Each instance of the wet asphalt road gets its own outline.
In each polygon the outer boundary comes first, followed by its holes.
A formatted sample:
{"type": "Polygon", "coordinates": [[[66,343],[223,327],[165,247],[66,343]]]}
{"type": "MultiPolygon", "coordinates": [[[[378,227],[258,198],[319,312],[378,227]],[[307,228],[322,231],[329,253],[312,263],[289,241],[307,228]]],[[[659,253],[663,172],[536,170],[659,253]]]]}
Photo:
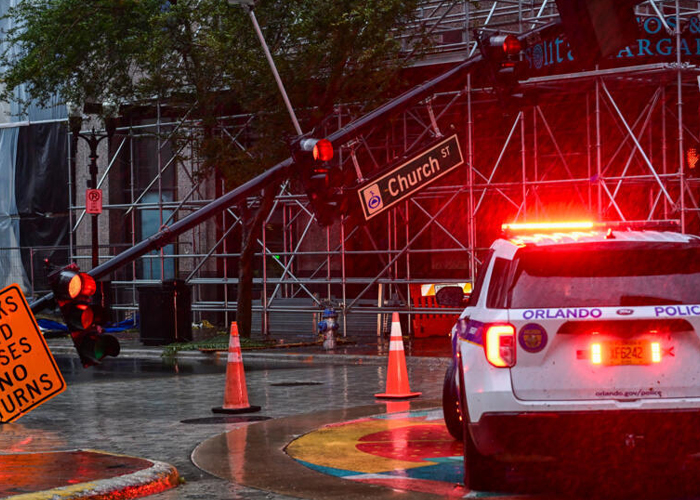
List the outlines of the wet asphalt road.
{"type": "MultiPolygon", "coordinates": [[[[231,483],[213,476],[197,468],[189,457],[200,442],[250,423],[211,423],[213,407],[222,406],[225,383],[225,364],[223,360],[201,360],[137,359],[126,357],[109,359],[101,366],[83,369],[75,356],[57,355],[56,359],[67,383],[66,391],[15,422],[0,426],[0,447],[17,452],[93,449],[166,462],[175,466],[186,482],[178,488],[148,497],[152,500],[204,499],[209,500],[262,499],[276,500],[288,497],[231,483]]],[[[249,415],[255,419],[266,417],[273,419],[290,416],[303,417],[333,410],[375,405],[379,414],[385,411],[385,405],[376,401],[373,395],[385,389],[386,366],[358,365],[333,365],[249,359],[245,361],[249,403],[261,406],[263,411],[249,415]]],[[[552,462],[532,462],[509,476],[505,496],[537,492],[535,498],[572,498],[561,491],[578,490],[577,498],[700,498],[700,460],[670,465],[662,456],[651,468],[632,467],[627,457],[596,455],[587,459],[573,460],[567,473],[556,472],[552,462]],[[584,466],[593,467],[582,487],[578,487],[584,466]]],[[[421,399],[440,401],[444,371],[441,364],[409,366],[411,389],[424,392],[421,399]]],[[[396,492],[396,498],[411,499],[415,494],[396,492]]],[[[260,454],[265,459],[265,449],[261,445],[260,454]]]]}
{"type": "MultiPolygon", "coordinates": [[[[67,383],[66,391],[15,422],[0,427],[0,442],[19,451],[94,449],[167,462],[175,466],[186,483],[176,489],[148,497],[154,500],[197,499],[279,499],[287,497],[236,485],[209,475],[192,464],[190,456],[195,447],[206,439],[247,423],[198,423],[214,416],[210,408],[222,405],[225,382],[225,362],[219,361],[136,359],[125,357],[108,359],[100,366],[83,369],[75,356],[57,355],[56,359],[67,383]]],[[[386,366],[350,365],[333,365],[245,360],[246,376],[250,403],[261,406],[262,411],[251,416],[275,418],[350,407],[376,404],[374,394],[385,389],[386,366]]],[[[440,399],[444,369],[425,366],[409,367],[411,388],[423,392],[426,399],[440,399]]],[[[378,413],[385,409],[378,404],[378,413]]]]}

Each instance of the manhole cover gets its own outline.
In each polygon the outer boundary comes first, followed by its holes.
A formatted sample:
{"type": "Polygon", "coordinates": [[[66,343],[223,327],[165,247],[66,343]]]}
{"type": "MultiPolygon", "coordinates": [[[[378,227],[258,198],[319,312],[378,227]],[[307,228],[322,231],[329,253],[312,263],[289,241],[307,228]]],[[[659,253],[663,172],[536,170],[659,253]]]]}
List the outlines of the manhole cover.
{"type": "Polygon", "coordinates": [[[322,385],[324,384],[320,382],[280,382],[278,383],[272,383],[269,385],[273,386],[286,387],[305,386],[322,385]]]}
{"type": "Polygon", "coordinates": [[[208,417],[192,419],[182,420],[181,423],[190,424],[210,424],[233,423],[242,423],[247,422],[262,421],[270,419],[272,417],[260,416],[247,416],[244,415],[240,416],[222,416],[208,417]]]}

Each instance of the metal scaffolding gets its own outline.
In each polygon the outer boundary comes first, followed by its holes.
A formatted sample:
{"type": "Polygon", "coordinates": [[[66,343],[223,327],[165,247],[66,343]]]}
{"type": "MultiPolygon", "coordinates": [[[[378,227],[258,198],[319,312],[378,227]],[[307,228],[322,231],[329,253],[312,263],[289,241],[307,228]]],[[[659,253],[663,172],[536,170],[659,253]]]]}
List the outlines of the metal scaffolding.
{"type": "MultiPolygon", "coordinates": [[[[399,309],[415,317],[456,311],[436,308],[421,295],[421,284],[472,283],[488,245],[499,235],[501,222],[582,218],[629,221],[678,221],[683,231],[700,234],[700,165],[689,169],[685,157],[688,146],[700,143],[697,57],[680,50],[680,33],[668,35],[677,44],[676,60],[532,78],[520,84],[534,98],[526,105],[508,106],[489,88],[479,87],[471,75],[407,108],[393,119],[377,125],[337,147],[337,165],[348,179],[361,180],[416,155],[441,138],[456,134],[466,163],[411,198],[364,224],[356,214],[325,229],[318,226],[295,179],[283,183],[257,245],[254,312],[264,336],[283,328],[314,336],[314,315],[330,303],[340,312],[343,335],[382,335],[388,313],[399,309]]],[[[100,227],[115,245],[101,247],[101,260],[206,204],[224,189],[197,175],[199,163],[191,142],[198,132],[197,123],[187,116],[173,121],[159,116],[117,131],[109,164],[99,175],[111,188],[100,227]]],[[[154,254],[143,257],[113,277],[114,309],[127,311],[138,308],[137,287],[176,277],[192,285],[195,322],[207,317],[226,324],[235,316],[241,216],[233,207],[222,216],[202,224],[154,254]]],[[[436,38],[435,49],[424,62],[427,76],[431,64],[462,60],[475,52],[472,29],[523,33],[557,18],[555,2],[511,0],[491,2],[424,2],[421,12],[425,29],[436,38]]],[[[684,24],[699,16],[699,2],[653,0],[638,6],[640,20],[656,18],[662,27],[677,13],[684,24]]],[[[216,132],[243,151],[250,145],[252,116],[220,117],[216,132]]],[[[328,135],[357,118],[353,105],[342,105],[323,124],[328,135]]],[[[75,237],[85,223],[83,203],[71,207],[75,237]]],[[[74,245],[71,252],[79,262],[89,257],[86,249],[74,245]]]]}

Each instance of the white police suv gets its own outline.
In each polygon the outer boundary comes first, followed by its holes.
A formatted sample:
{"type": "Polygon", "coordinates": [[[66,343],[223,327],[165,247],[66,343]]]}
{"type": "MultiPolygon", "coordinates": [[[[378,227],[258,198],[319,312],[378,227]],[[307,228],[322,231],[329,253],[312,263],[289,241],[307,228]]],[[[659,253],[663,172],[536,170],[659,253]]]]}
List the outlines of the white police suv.
{"type": "Polygon", "coordinates": [[[453,436],[465,441],[465,484],[472,489],[484,489],[502,456],[564,456],[584,446],[629,450],[638,453],[688,453],[700,451],[700,238],[675,232],[651,230],[582,222],[559,225],[504,225],[504,237],[492,244],[468,302],[452,332],[454,361],[447,371],[443,392],[443,408],[448,429],[453,436]]]}

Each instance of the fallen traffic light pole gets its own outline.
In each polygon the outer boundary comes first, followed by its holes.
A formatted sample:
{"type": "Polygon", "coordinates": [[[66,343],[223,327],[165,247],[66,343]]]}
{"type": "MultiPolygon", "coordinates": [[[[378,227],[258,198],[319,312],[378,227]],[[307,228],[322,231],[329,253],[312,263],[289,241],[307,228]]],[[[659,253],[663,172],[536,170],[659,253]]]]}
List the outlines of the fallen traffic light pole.
{"type": "MultiPolygon", "coordinates": [[[[264,188],[280,178],[287,177],[296,163],[293,157],[289,157],[261,174],[171,225],[91,270],[87,274],[98,280],[147,253],[161,248],[171,242],[180,235],[264,188]]],[[[325,138],[332,144],[344,144],[358,136],[381,121],[386,120],[434,93],[439,91],[455,79],[464,78],[475,66],[483,61],[483,56],[478,55],[456,65],[442,74],[409,90],[365,115],[351,122],[325,138]]],[[[55,300],[52,292],[29,304],[35,313],[53,305],[55,300]]],[[[522,39],[536,32],[554,28],[557,23],[552,23],[517,37],[522,39]]]]}
{"type": "MultiPolygon", "coordinates": [[[[152,250],[158,250],[180,235],[262,189],[277,179],[288,175],[290,169],[295,163],[291,156],[261,174],[187,216],[112,258],[108,261],[94,268],[87,273],[97,280],[109,274],[152,250]]],[[[456,66],[439,76],[412,89],[352,122],[326,137],[333,144],[342,144],[358,135],[381,120],[385,120],[432,93],[479,62],[481,58],[477,56],[456,66]]],[[[29,304],[34,313],[51,306],[55,301],[52,292],[29,304]]]]}

